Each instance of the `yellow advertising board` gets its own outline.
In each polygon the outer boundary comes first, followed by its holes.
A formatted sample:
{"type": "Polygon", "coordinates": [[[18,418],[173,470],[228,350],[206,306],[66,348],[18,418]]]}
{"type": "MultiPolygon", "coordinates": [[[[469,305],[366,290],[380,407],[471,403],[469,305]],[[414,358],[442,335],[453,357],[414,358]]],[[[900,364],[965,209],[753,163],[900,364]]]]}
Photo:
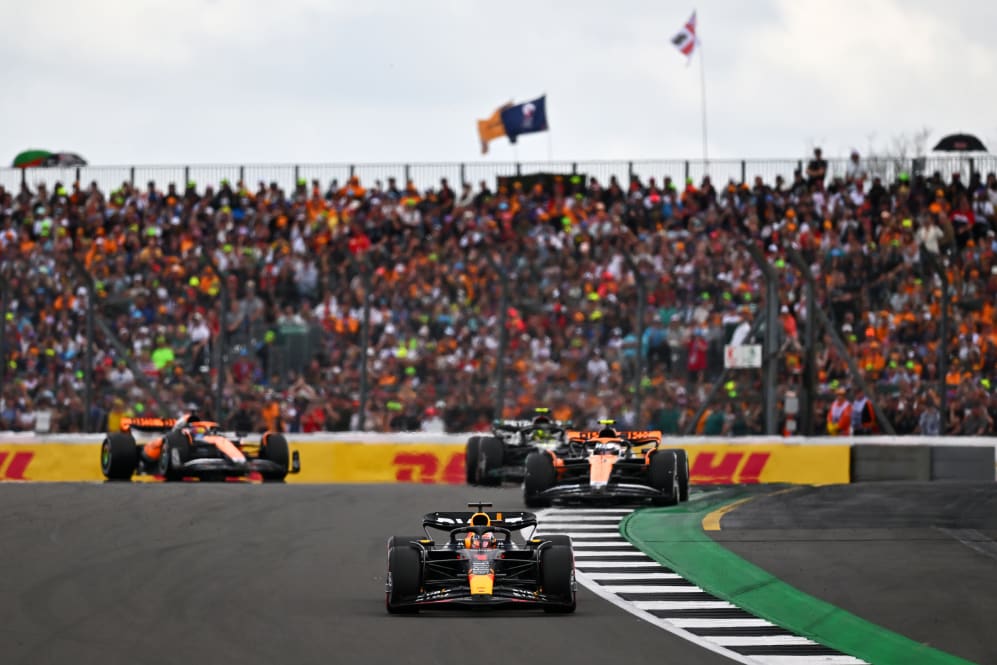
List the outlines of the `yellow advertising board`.
{"type": "Polygon", "coordinates": [[[850,445],[767,444],[733,444],[723,443],[685,446],[689,457],[691,483],[700,485],[721,484],[747,484],[770,483],[823,484],[846,483],[850,482],[850,445]]]}
{"type": "MultiPolygon", "coordinates": [[[[301,473],[288,476],[289,483],[391,483],[400,482],[461,484],[465,480],[464,445],[423,443],[369,443],[338,441],[308,441],[291,445],[301,456],[301,473]]],[[[850,450],[849,445],[766,444],[747,444],[711,443],[685,446],[689,456],[691,483],[699,485],[777,483],[824,484],[849,482],[850,450]]],[[[29,444],[0,444],[0,481],[99,481],[103,479],[99,466],[100,444],[33,443],[29,444]]]]}

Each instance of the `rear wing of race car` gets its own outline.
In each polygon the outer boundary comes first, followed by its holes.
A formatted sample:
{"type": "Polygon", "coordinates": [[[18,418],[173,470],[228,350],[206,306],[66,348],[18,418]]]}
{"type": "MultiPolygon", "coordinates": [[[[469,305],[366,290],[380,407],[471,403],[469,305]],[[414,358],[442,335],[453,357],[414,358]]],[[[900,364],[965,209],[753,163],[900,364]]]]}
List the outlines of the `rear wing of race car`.
{"type": "Polygon", "coordinates": [[[141,417],[134,417],[132,418],[123,418],[121,422],[121,431],[126,432],[134,430],[154,432],[159,431],[167,431],[174,427],[177,421],[177,418],[141,417]]]}
{"type": "MultiPolygon", "coordinates": [[[[624,430],[618,432],[619,436],[629,441],[632,445],[637,446],[652,444],[660,444],[663,436],[662,432],[658,430],[624,430]]],[[[581,442],[600,437],[601,431],[593,430],[595,431],[568,431],[565,437],[570,441],[577,441],[581,442]]]]}
{"type": "Polygon", "coordinates": [[[475,512],[461,511],[441,512],[427,513],[423,519],[423,527],[447,531],[466,526],[471,526],[478,521],[472,522],[472,518],[482,514],[487,516],[491,526],[507,529],[511,531],[515,531],[537,526],[537,519],[534,513],[522,511],[487,511],[475,512]]]}

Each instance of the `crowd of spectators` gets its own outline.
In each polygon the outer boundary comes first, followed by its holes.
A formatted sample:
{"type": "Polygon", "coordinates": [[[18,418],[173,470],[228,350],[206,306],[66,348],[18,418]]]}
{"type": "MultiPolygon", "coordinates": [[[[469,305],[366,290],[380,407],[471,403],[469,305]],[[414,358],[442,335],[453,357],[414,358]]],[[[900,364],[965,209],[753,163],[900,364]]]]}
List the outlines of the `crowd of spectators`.
{"type": "MultiPolygon", "coordinates": [[[[779,391],[800,390],[807,358],[803,332],[807,307],[822,308],[897,434],[993,434],[997,408],[997,252],[997,176],[900,175],[884,183],[854,154],[841,177],[829,177],[823,157],[818,155],[789,179],[728,183],[571,176],[440,185],[419,191],[412,183],[300,181],[290,192],[266,182],[131,186],[105,191],[76,182],[0,190],[0,255],[6,287],[0,429],[61,432],[115,429],[123,416],[175,412],[194,401],[236,429],[305,431],[390,430],[464,431],[486,429],[496,412],[498,361],[504,361],[504,416],[516,417],[540,404],[579,424],[610,416],[624,424],[721,436],[763,432],[760,371],[734,370],[697,422],[692,422],[722,370],[724,344],[752,341],[752,323],[763,313],[766,280],[744,244],[757,245],[777,271],[781,317],[779,391]],[[807,303],[803,276],[786,258],[786,247],[799,249],[817,280],[817,303],[807,303]],[[955,304],[948,313],[949,339],[939,339],[944,274],[955,304]],[[94,344],[87,350],[88,280],[94,287],[94,344]],[[642,409],[635,414],[633,384],[641,372],[642,409]],[[363,308],[369,289],[370,325],[364,349],[363,308]],[[638,340],[637,303],[643,293],[644,337],[638,340]],[[216,404],[218,364],[224,364],[223,401],[216,404]],[[939,353],[948,357],[948,374],[939,375],[939,353]],[[83,408],[88,386],[94,399],[90,413],[83,408]],[[361,395],[365,359],[369,391],[361,395]],[[503,324],[508,349],[500,358],[503,324]]],[[[876,433],[883,425],[865,416],[857,380],[824,329],[814,349],[818,433],[876,433]],[[856,407],[847,432],[838,431],[836,398],[856,407]]]]}

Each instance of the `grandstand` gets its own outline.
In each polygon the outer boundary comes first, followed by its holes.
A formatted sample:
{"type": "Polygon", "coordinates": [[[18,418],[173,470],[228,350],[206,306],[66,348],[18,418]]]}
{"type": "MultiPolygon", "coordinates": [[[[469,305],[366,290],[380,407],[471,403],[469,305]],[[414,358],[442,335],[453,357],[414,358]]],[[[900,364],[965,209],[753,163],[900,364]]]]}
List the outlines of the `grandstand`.
{"type": "Polygon", "coordinates": [[[836,399],[856,408],[848,433],[993,434],[997,408],[997,238],[997,159],[885,160],[858,166],[834,159],[818,172],[805,162],[597,162],[589,163],[75,168],[0,171],[3,357],[0,429],[60,432],[113,429],[126,413],[172,412],[191,400],[203,404],[239,430],[467,430],[484,429],[496,415],[513,417],[539,403],[554,407],[558,418],[586,422],[611,415],[628,425],[711,435],[750,435],[787,427],[783,406],[788,392],[806,395],[814,411],[808,426],[824,435],[836,399]],[[724,371],[724,345],[769,338],[759,322],[776,299],[778,311],[772,386],[757,370],[724,371]],[[815,278],[815,305],[830,323],[808,343],[807,276],[815,278]],[[861,420],[863,385],[881,417],[861,420]]]}

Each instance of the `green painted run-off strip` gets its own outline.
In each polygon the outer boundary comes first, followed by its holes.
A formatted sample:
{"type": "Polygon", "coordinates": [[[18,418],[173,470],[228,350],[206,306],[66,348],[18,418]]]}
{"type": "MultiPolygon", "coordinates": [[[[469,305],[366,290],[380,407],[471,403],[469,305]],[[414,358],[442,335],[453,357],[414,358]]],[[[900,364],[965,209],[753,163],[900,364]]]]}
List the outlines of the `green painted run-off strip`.
{"type": "Polygon", "coordinates": [[[973,665],[970,661],[942,652],[862,619],[857,616],[798,590],[738,556],[706,535],[701,528],[702,518],[708,513],[747,495],[745,490],[730,490],[674,507],[636,511],[621,522],[620,533],[648,555],[705,590],[783,628],[875,665],[973,665]]]}

